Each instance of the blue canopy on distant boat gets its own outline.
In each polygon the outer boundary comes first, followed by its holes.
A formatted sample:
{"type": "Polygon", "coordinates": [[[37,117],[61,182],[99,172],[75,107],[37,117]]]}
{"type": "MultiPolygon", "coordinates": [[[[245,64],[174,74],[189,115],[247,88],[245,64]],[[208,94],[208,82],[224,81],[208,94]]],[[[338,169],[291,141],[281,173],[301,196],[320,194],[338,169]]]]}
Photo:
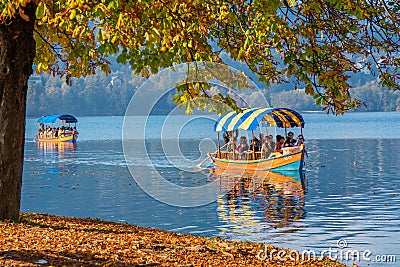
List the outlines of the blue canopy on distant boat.
{"type": "Polygon", "coordinates": [[[267,123],[267,125],[272,126],[280,127],[281,128],[304,127],[305,123],[301,115],[297,112],[293,110],[286,108],[252,108],[248,109],[244,109],[241,113],[236,113],[234,110],[218,118],[214,126],[214,131],[230,131],[238,129],[247,130],[255,130],[263,122],[267,123]]]}
{"type": "Polygon", "coordinates": [[[40,123],[53,123],[58,119],[64,122],[65,123],[76,123],[77,121],[77,120],[74,116],[66,114],[55,114],[57,115],[52,115],[44,116],[38,119],[37,122],[40,123]]]}

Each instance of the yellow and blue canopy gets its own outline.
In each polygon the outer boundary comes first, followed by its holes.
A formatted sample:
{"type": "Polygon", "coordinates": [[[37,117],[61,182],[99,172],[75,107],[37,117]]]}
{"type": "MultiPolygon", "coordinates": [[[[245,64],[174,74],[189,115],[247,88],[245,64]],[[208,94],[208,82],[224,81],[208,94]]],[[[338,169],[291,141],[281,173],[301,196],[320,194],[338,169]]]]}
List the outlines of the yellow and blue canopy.
{"type": "Polygon", "coordinates": [[[241,113],[236,113],[234,110],[224,115],[219,117],[214,126],[214,131],[220,132],[221,131],[230,131],[238,129],[247,130],[254,130],[258,128],[261,123],[267,123],[267,125],[272,126],[283,128],[301,127],[302,128],[304,127],[305,123],[301,115],[297,112],[291,109],[285,108],[252,108],[248,109],[244,109],[241,113]]]}

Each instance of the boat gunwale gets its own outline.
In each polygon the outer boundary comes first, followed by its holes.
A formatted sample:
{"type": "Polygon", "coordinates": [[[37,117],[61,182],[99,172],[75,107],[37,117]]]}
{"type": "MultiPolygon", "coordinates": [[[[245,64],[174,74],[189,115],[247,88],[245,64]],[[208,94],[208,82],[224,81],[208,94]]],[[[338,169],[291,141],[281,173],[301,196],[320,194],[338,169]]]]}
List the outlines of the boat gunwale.
{"type": "Polygon", "coordinates": [[[287,154],[281,156],[268,158],[264,159],[252,160],[243,160],[225,159],[221,159],[217,157],[212,156],[211,152],[210,155],[210,157],[213,161],[216,160],[220,162],[230,163],[241,164],[248,164],[264,162],[274,160],[281,158],[283,158],[289,156],[296,155],[300,153],[304,153],[304,149],[300,149],[302,150],[297,151],[287,154]]]}
{"type": "Polygon", "coordinates": [[[34,139],[38,142],[76,142],[78,138],[79,134],[73,134],[69,135],[61,137],[42,138],[36,138],[34,139]]]}

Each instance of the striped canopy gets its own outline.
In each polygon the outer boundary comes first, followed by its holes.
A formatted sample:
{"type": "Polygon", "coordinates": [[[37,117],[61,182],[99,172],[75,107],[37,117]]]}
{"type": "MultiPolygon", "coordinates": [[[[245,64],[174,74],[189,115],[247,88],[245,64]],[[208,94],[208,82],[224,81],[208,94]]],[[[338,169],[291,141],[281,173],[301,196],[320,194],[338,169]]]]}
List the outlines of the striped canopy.
{"type": "Polygon", "coordinates": [[[299,127],[303,128],[305,123],[301,115],[297,112],[293,110],[286,108],[253,108],[249,109],[245,109],[240,113],[236,113],[234,110],[218,118],[214,126],[214,131],[220,132],[221,131],[230,131],[238,129],[247,130],[255,130],[262,123],[266,123],[270,126],[274,126],[282,128],[286,128],[299,127]]]}

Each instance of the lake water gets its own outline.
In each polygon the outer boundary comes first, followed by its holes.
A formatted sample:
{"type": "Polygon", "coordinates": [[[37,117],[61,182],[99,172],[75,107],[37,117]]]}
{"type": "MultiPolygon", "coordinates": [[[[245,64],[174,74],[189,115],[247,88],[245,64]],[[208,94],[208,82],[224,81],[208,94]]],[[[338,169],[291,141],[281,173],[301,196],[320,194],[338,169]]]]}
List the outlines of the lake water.
{"type": "MultiPolygon", "coordinates": [[[[129,172],[123,151],[122,142],[123,117],[79,117],[78,129],[80,136],[77,144],[39,145],[33,141],[37,128],[36,119],[27,119],[25,155],[21,211],[38,212],[79,217],[92,217],[179,232],[223,237],[228,239],[263,242],[304,251],[313,250],[318,257],[324,250],[331,250],[333,255],[346,264],[352,265],[341,252],[352,251],[361,252],[360,261],[355,257],[355,262],[361,266],[398,266],[400,259],[400,169],[400,113],[351,113],[337,117],[331,115],[312,113],[302,114],[306,122],[304,132],[308,153],[304,175],[296,173],[269,174],[262,186],[254,188],[248,180],[240,181],[229,194],[216,194],[213,202],[198,207],[184,208],[165,204],[147,195],[137,184],[129,172]],[[381,260],[393,261],[392,254],[397,262],[377,262],[381,260]]],[[[204,150],[210,147],[210,140],[216,141],[212,119],[186,116],[175,116],[167,124],[165,117],[150,117],[145,128],[146,146],[152,166],[167,179],[175,184],[190,187],[203,185],[215,180],[209,169],[198,170],[193,167],[204,158],[204,150]],[[166,159],[163,147],[177,139],[180,151],[184,159],[171,166],[170,158],[166,159]]],[[[148,175],[149,163],[146,155],[139,153],[132,158],[126,158],[137,170],[138,174],[148,175]]],[[[134,147],[143,144],[141,127],[129,126],[138,138],[129,140],[129,145],[134,147]]],[[[137,125],[142,125],[147,118],[137,116],[137,125]]]]}

